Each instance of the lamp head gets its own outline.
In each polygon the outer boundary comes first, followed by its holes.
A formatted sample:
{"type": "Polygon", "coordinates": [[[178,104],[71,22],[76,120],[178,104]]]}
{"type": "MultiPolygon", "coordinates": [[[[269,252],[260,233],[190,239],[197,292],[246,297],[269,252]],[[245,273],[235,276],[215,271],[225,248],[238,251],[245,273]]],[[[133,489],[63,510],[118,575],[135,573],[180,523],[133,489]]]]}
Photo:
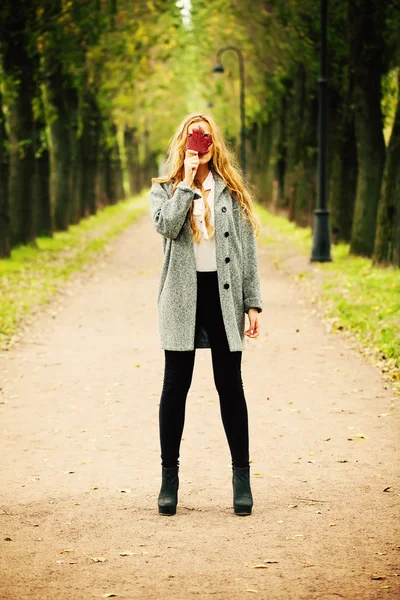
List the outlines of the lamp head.
{"type": "Polygon", "coordinates": [[[213,71],[215,73],[224,73],[225,70],[222,64],[218,63],[214,66],[213,71]]]}

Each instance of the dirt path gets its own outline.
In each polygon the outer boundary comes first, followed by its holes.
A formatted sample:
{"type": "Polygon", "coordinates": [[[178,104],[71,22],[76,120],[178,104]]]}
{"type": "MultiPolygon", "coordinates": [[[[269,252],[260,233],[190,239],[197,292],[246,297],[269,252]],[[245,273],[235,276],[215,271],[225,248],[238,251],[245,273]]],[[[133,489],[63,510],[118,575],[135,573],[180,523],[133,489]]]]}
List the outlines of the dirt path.
{"type": "Polygon", "coordinates": [[[0,355],[1,401],[0,597],[9,600],[85,600],[113,593],[123,599],[202,600],[263,600],[400,598],[399,457],[399,400],[385,386],[378,370],[350,348],[344,337],[328,333],[309,302],[301,294],[295,284],[275,270],[268,247],[260,249],[262,291],[266,306],[262,316],[262,337],[249,341],[243,357],[243,376],[249,412],[254,506],[252,516],[243,518],[233,515],[230,457],[213,382],[209,350],[198,350],[193,383],[188,399],[181,458],[179,503],[176,517],[158,516],[157,501],[161,478],[158,430],[158,405],[163,373],[163,352],[159,347],[155,304],[162,246],[147,214],[115,240],[110,249],[86,275],[73,278],[49,308],[39,314],[19,345],[0,355]]]}

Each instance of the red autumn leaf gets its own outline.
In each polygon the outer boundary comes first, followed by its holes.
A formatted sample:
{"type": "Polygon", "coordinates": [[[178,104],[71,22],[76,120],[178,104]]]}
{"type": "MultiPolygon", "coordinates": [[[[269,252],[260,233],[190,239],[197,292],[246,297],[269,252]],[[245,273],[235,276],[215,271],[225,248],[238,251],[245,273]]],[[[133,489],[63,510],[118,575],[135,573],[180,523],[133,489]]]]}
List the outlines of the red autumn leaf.
{"type": "Polygon", "coordinates": [[[205,132],[200,125],[197,129],[193,129],[191,134],[188,135],[187,140],[187,149],[197,151],[200,156],[204,156],[208,151],[209,146],[213,143],[212,136],[205,133],[205,132]]]}

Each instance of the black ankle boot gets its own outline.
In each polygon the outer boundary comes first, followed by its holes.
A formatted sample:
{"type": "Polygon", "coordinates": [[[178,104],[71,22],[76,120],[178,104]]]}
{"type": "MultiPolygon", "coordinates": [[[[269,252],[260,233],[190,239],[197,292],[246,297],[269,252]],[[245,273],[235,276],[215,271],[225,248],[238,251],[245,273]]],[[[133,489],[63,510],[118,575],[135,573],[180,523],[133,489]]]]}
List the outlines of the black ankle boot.
{"type": "Polygon", "coordinates": [[[243,516],[250,515],[252,510],[253,500],[250,484],[250,467],[233,467],[232,484],[233,482],[233,501],[235,514],[243,516]]]}
{"type": "Polygon", "coordinates": [[[165,515],[174,515],[176,512],[176,508],[178,500],[178,494],[179,480],[178,473],[179,467],[166,467],[162,466],[162,484],[158,499],[159,513],[165,515]]]}

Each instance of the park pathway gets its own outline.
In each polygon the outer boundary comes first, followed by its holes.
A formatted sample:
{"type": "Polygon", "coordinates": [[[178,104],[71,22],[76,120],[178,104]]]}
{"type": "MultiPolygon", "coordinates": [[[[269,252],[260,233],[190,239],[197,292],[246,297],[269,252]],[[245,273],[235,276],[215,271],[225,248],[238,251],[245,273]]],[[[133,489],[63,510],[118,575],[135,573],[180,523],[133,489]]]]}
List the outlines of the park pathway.
{"type": "Polygon", "coordinates": [[[158,406],[163,374],[163,353],[159,346],[156,309],[157,284],[162,257],[161,242],[147,213],[115,240],[92,267],[70,279],[56,299],[38,314],[20,342],[0,355],[0,426],[1,430],[0,517],[0,597],[9,600],[87,600],[106,596],[134,600],[282,600],[400,598],[399,455],[399,398],[386,386],[379,371],[353,349],[342,334],[329,333],[312,305],[291,279],[274,268],[271,246],[260,248],[259,255],[265,309],[261,316],[262,334],[258,340],[248,340],[243,357],[243,377],[249,411],[251,467],[254,508],[250,518],[233,515],[230,457],[213,382],[209,350],[198,350],[182,443],[178,513],[173,517],[158,516],[157,501],[161,477],[158,431],[158,406]]]}

